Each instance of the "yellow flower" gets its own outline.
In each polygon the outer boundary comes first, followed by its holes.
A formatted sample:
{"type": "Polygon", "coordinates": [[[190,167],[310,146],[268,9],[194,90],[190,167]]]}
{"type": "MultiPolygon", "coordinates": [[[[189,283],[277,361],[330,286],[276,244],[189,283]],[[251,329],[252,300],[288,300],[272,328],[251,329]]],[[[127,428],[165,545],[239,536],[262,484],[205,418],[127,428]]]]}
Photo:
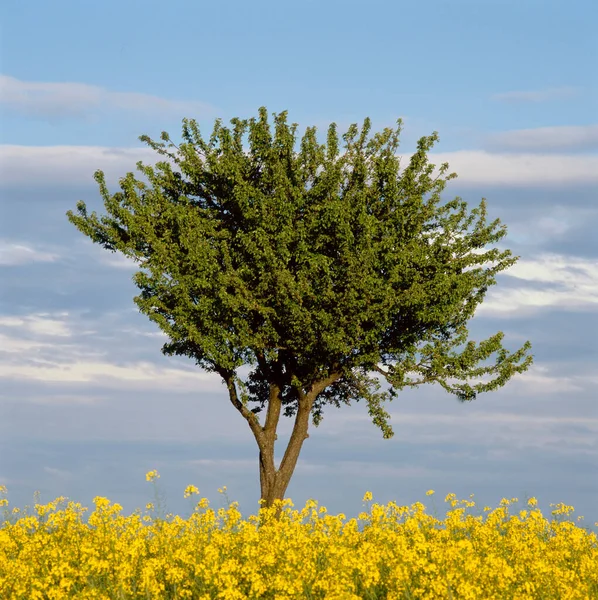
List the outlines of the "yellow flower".
{"type": "Polygon", "coordinates": [[[206,508],[209,506],[209,502],[207,498],[202,498],[197,504],[196,508],[206,508]]]}
{"type": "Polygon", "coordinates": [[[363,502],[368,502],[372,500],[372,493],[368,491],[367,490],[363,498],[363,502]]]}
{"type": "Polygon", "coordinates": [[[556,516],[557,515],[563,515],[561,514],[567,515],[572,512],[574,512],[574,508],[572,506],[568,506],[562,503],[555,504],[557,505],[552,504],[549,506],[555,506],[555,510],[552,511],[552,514],[556,516]]]}
{"type": "Polygon", "coordinates": [[[427,497],[428,496],[434,495],[435,491],[431,489],[426,492],[427,497]]]}
{"type": "Polygon", "coordinates": [[[184,492],[184,497],[187,498],[193,494],[198,494],[199,492],[198,488],[192,485],[188,485],[184,492]]]}
{"type": "MultiPolygon", "coordinates": [[[[280,521],[271,520],[272,510],[242,520],[236,501],[227,509],[197,511],[187,520],[169,513],[159,523],[138,509],[129,518],[117,514],[123,507],[104,498],[94,497],[98,510],[90,516],[89,527],[78,519],[86,509],[70,501],[66,509],[57,510],[58,499],[44,506],[37,504],[38,515],[16,517],[0,528],[0,547],[11,553],[20,546],[18,557],[0,556],[0,573],[6,572],[8,559],[13,596],[35,600],[64,597],[91,598],[102,592],[80,578],[81,571],[112,579],[123,597],[133,595],[132,584],[153,598],[165,598],[169,587],[175,586],[180,600],[210,600],[210,586],[221,591],[220,596],[231,600],[268,595],[278,598],[324,597],[330,600],[357,600],[381,584],[389,598],[403,597],[410,587],[412,597],[444,598],[450,595],[469,600],[480,598],[562,598],[577,600],[593,597],[598,585],[598,538],[570,521],[548,522],[539,509],[529,508],[510,516],[507,505],[481,516],[466,515],[466,508],[476,504],[449,494],[447,500],[454,506],[443,521],[428,514],[420,501],[408,506],[372,504],[371,514],[363,512],[345,524],[346,514],[331,515],[312,498],[300,510],[288,511],[280,521]],[[193,589],[195,579],[210,583],[197,593],[193,589]],[[285,556],[285,569],[279,569],[280,556],[285,556]]],[[[573,512],[573,507],[557,503],[554,513],[563,515],[573,512]]],[[[199,493],[195,486],[187,486],[185,494],[199,493]]],[[[196,506],[206,508],[209,502],[204,497],[196,506]]],[[[289,498],[277,505],[294,506],[289,498]]],[[[372,494],[367,492],[363,501],[371,502],[372,494]]],[[[150,471],[149,481],[158,474],[150,471]]]]}
{"type": "Polygon", "coordinates": [[[153,470],[146,473],[146,481],[152,481],[155,479],[159,478],[160,476],[156,470],[153,470]]]}

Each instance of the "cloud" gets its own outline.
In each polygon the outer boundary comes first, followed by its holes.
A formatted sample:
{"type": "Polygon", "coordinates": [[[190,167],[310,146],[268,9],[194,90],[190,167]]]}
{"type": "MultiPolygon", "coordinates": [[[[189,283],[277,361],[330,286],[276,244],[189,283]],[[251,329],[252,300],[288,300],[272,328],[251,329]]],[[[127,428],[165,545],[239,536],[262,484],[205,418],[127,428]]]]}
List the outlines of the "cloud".
{"type": "Polygon", "coordinates": [[[579,90],[573,87],[564,86],[556,88],[549,88],[544,90],[530,91],[513,91],[495,94],[492,98],[499,101],[512,102],[542,102],[556,99],[569,98],[578,94],[579,90]]]}
{"type": "MultiPolygon", "coordinates": [[[[97,335],[95,329],[86,329],[68,313],[53,314],[37,313],[32,315],[0,317],[0,348],[0,379],[36,382],[53,382],[59,384],[90,384],[117,389],[162,389],[178,393],[193,391],[221,391],[222,385],[221,377],[180,361],[181,367],[170,366],[172,359],[160,358],[161,364],[147,360],[124,361],[111,350],[115,340],[110,337],[106,351],[97,345],[106,339],[97,335]],[[76,331],[79,340],[72,341],[76,331]]],[[[515,289],[509,293],[489,294],[489,298],[478,308],[478,312],[505,317],[527,308],[551,305],[551,295],[556,296],[552,304],[567,305],[567,301],[577,303],[575,296],[561,297],[558,290],[541,291],[523,296],[521,290],[515,289]],[[521,303],[522,296],[528,303],[521,303]]],[[[528,394],[550,394],[581,390],[579,384],[583,378],[554,377],[541,368],[535,365],[517,380],[517,385],[523,386],[528,394]]],[[[116,323],[111,325],[129,340],[138,331],[129,326],[121,327],[116,323]]],[[[247,365],[239,370],[239,376],[245,379],[250,369],[247,365]]],[[[164,339],[164,335],[156,332],[147,332],[153,337],[164,339]]],[[[525,277],[526,269],[518,276],[525,277]]],[[[568,280],[566,272],[561,280],[568,280]]],[[[598,289],[598,284],[593,280],[594,287],[598,289]]],[[[588,298],[591,298],[590,290],[588,285],[588,298]]],[[[534,273],[532,266],[527,272],[534,273]]],[[[558,278],[559,270],[554,268],[558,278]]]]}
{"type": "MultiPolygon", "coordinates": [[[[500,450],[505,455],[517,456],[522,450],[532,448],[549,449],[559,454],[573,453],[598,456],[598,446],[596,442],[598,431],[598,419],[579,414],[575,416],[560,416],[553,414],[526,414],[519,412],[489,410],[481,403],[474,407],[468,407],[465,414],[454,404],[445,403],[444,408],[432,413],[406,411],[405,407],[397,408],[389,405],[393,426],[402,443],[413,445],[436,445],[441,444],[478,445],[490,450],[500,450]]],[[[354,407],[350,412],[330,412],[321,434],[332,441],[338,438],[351,438],[353,447],[361,451],[380,443],[370,430],[371,417],[354,407]]],[[[509,384],[509,394],[518,394],[512,387],[520,378],[515,377],[509,384]]],[[[520,395],[521,401],[529,402],[527,395],[520,395]]],[[[440,452],[444,454],[445,449],[441,447],[440,452]]],[[[587,391],[591,393],[589,385],[587,391]]]]}
{"type": "Polygon", "coordinates": [[[74,477],[71,471],[65,470],[47,466],[43,466],[43,472],[55,478],[62,480],[70,480],[74,477]]]}
{"type": "MultiPolygon", "coordinates": [[[[0,327],[15,327],[24,332],[45,336],[68,337],[72,337],[72,332],[63,320],[54,318],[48,313],[39,313],[22,317],[8,316],[0,317],[0,327]]],[[[59,313],[55,316],[62,317],[66,317],[69,313],[59,313]]]]}
{"type": "Polygon", "coordinates": [[[110,91],[98,86],[79,83],[61,83],[25,81],[5,75],[0,75],[0,88],[2,92],[0,102],[10,109],[27,116],[42,117],[83,117],[103,111],[124,111],[156,114],[174,113],[179,114],[196,113],[203,114],[214,111],[209,105],[200,102],[171,100],[151,95],[139,93],[110,91]]]}
{"type": "Polygon", "coordinates": [[[113,253],[107,254],[106,252],[102,252],[98,258],[98,262],[105,266],[123,270],[137,270],[139,265],[136,261],[118,253],[113,253]]]}
{"type": "Polygon", "coordinates": [[[0,240],[0,266],[13,266],[41,262],[55,262],[59,257],[57,254],[32,248],[30,244],[11,242],[4,240],[0,240]]]}
{"type": "Polygon", "coordinates": [[[542,207],[540,214],[533,216],[534,228],[530,228],[530,216],[523,217],[509,224],[508,233],[510,240],[521,243],[539,245],[543,243],[552,243],[564,239],[566,235],[570,235],[573,229],[592,223],[598,214],[598,208],[587,209],[567,207],[559,205],[552,207],[542,207]]]}
{"type": "Polygon", "coordinates": [[[476,315],[495,314],[505,318],[526,316],[540,308],[560,308],[598,310],[598,266],[595,259],[585,259],[546,253],[533,259],[521,260],[501,274],[502,277],[509,277],[532,283],[538,283],[544,287],[540,289],[518,288],[505,289],[498,286],[490,291],[482,304],[477,307],[476,315]]]}
{"type": "Polygon", "coordinates": [[[488,137],[489,146],[499,149],[516,152],[523,152],[527,151],[544,153],[552,151],[598,151],[598,125],[588,125],[584,126],[559,126],[517,130],[498,133],[488,137]]]}
{"type": "MultiPolygon", "coordinates": [[[[5,315],[0,317],[0,379],[35,382],[50,382],[58,384],[94,384],[114,389],[156,389],[179,392],[221,390],[222,384],[220,377],[189,365],[170,367],[143,360],[131,361],[121,361],[114,356],[114,350],[105,351],[97,346],[101,339],[94,330],[87,329],[82,319],[63,311],[62,313],[38,313],[20,316],[5,315]],[[72,342],[76,331],[78,341],[72,342]],[[86,335],[92,340],[87,344],[86,335]]],[[[173,364],[169,359],[163,359],[166,364],[173,364]]],[[[132,333],[125,327],[125,333],[132,333]]]]}
{"type": "Polygon", "coordinates": [[[146,164],[154,164],[163,158],[150,148],[110,148],[90,146],[50,146],[46,147],[1,145],[0,150],[0,172],[2,184],[6,186],[27,184],[42,187],[53,184],[72,185],[88,184],[97,187],[92,175],[98,169],[104,170],[107,180],[114,184],[129,171],[136,171],[136,162],[141,160],[146,164]]]}
{"type": "Polygon", "coordinates": [[[71,363],[36,360],[34,364],[17,363],[9,364],[0,364],[0,378],[63,383],[95,383],[107,387],[123,389],[123,384],[131,384],[136,389],[160,389],[179,392],[220,390],[223,385],[218,375],[197,369],[192,370],[186,369],[166,368],[147,361],[138,361],[123,365],[117,365],[103,361],[88,361],[76,360],[71,363]]]}
{"type": "MultiPolygon", "coordinates": [[[[89,184],[95,187],[92,174],[98,169],[104,170],[109,185],[114,185],[129,171],[136,172],[135,163],[140,160],[145,164],[152,165],[164,158],[148,147],[132,148],[115,148],[91,146],[50,146],[46,147],[7,145],[0,145],[0,179],[3,186],[37,185],[35,186],[89,184]]],[[[429,153],[430,161],[438,166],[445,162],[449,163],[451,172],[457,172],[459,184],[469,186],[482,184],[494,186],[563,186],[598,183],[598,154],[584,155],[519,153],[495,153],[482,150],[462,150],[445,153],[429,153]]],[[[411,155],[405,154],[402,161],[403,167],[407,165],[411,155]]]]}
{"type": "Polygon", "coordinates": [[[438,165],[448,161],[450,167],[449,172],[457,172],[459,184],[469,186],[480,184],[501,187],[541,187],[598,184],[598,155],[537,154],[525,153],[493,153],[481,150],[464,150],[439,154],[430,154],[430,161],[438,165]]]}
{"type": "Polygon", "coordinates": [[[3,352],[14,356],[16,353],[28,353],[45,347],[50,348],[54,345],[47,342],[42,342],[34,340],[28,340],[11,337],[0,333],[0,357],[3,352]]]}

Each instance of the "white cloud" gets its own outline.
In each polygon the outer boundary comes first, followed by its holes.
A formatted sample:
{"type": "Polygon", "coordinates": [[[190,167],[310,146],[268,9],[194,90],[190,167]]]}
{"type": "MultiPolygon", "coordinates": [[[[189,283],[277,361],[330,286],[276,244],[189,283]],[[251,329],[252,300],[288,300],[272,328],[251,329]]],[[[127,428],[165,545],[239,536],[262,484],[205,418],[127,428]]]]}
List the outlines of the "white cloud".
{"type": "Polygon", "coordinates": [[[583,376],[570,377],[564,376],[560,377],[550,376],[548,367],[541,365],[532,365],[528,371],[520,375],[513,380],[515,388],[512,387],[513,391],[518,387],[528,396],[544,396],[552,394],[562,394],[566,392],[572,392],[583,391],[584,386],[580,385],[588,380],[583,376]]]}
{"type": "MultiPolygon", "coordinates": [[[[220,376],[205,372],[194,366],[166,366],[171,359],[164,359],[164,364],[133,360],[127,364],[115,364],[109,353],[93,345],[93,331],[109,333],[103,325],[102,315],[96,315],[92,323],[83,324],[84,315],[77,318],[67,312],[53,313],[39,313],[26,315],[0,316],[0,351],[3,358],[0,367],[0,378],[8,379],[68,383],[89,383],[119,389],[160,389],[177,392],[223,390],[220,376]],[[74,336],[91,335],[90,339],[73,344],[74,336]]],[[[490,288],[484,302],[477,307],[476,316],[510,317],[519,318],[549,307],[595,310],[598,304],[598,266],[595,260],[545,253],[532,258],[523,258],[499,276],[536,284],[539,289],[514,288],[504,289],[498,285],[490,288]]],[[[514,380],[513,384],[528,395],[547,395],[579,391],[592,382],[583,377],[554,377],[539,365],[532,365],[531,369],[514,380]]],[[[128,338],[135,332],[149,336],[164,339],[162,332],[142,332],[127,322],[125,327],[114,325],[117,337],[128,338]]],[[[245,377],[249,367],[240,370],[240,377],[245,377]]]]}
{"type": "Polygon", "coordinates": [[[131,383],[137,389],[160,389],[179,392],[219,390],[223,387],[220,377],[212,373],[208,373],[196,368],[192,371],[187,369],[165,368],[146,361],[132,362],[124,366],[98,361],[77,361],[70,363],[48,364],[44,361],[38,361],[38,364],[12,364],[0,365],[0,378],[70,383],[92,383],[108,387],[118,387],[122,389],[123,384],[131,383]]]}
{"type": "Polygon", "coordinates": [[[119,253],[106,253],[104,249],[98,256],[98,262],[106,266],[118,269],[133,271],[135,271],[139,268],[139,264],[134,260],[127,257],[119,253]]]}
{"type": "MultiPolygon", "coordinates": [[[[597,455],[598,418],[590,418],[586,416],[564,416],[502,412],[485,409],[483,404],[467,408],[465,413],[454,403],[450,404],[445,402],[444,409],[433,412],[406,412],[405,407],[398,409],[392,405],[388,407],[391,414],[393,429],[402,442],[413,444],[463,444],[480,445],[492,451],[499,449],[507,456],[516,456],[525,448],[557,447],[560,454],[571,452],[578,454],[597,455]]],[[[357,414],[354,406],[351,412],[330,412],[322,427],[322,436],[350,438],[354,447],[370,447],[379,444],[379,437],[371,432],[371,418],[366,414],[357,414]]],[[[518,378],[514,378],[509,384],[509,394],[518,378]]],[[[522,396],[522,400],[528,400],[527,396],[522,396]]]]}
{"type": "MultiPolygon", "coordinates": [[[[148,147],[130,148],[115,148],[88,146],[52,146],[44,147],[30,146],[0,145],[0,171],[2,184],[6,186],[14,185],[43,186],[54,184],[70,185],[88,184],[94,188],[93,173],[98,169],[104,170],[109,185],[114,185],[129,171],[136,172],[135,163],[140,160],[151,165],[164,158],[148,147]]],[[[429,155],[430,161],[438,166],[445,162],[449,163],[451,172],[457,172],[460,184],[470,185],[521,186],[542,186],[592,184],[598,183],[598,155],[537,154],[529,153],[493,153],[482,150],[463,150],[445,153],[433,153],[429,155]]],[[[405,154],[402,161],[403,166],[407,165],[411,155],[405,154]]]]}
{"type": "Polygon", "coordinates": [[[0,353],[7,353],[14,357],[15,354],[22,353],[24,354],[44,347],[48,348],[53,346],[50,342],[42,342],[35,340],[29,340],[14,338],[0,333],[0,353]]]}
{"type": "Polygon", "coordinates": [[[214,110],[206,104],[200,102],[171,100],[151,95],[139,93],[110,91],[98,86],[86,84],[65,82],[66,83],[24,81],[5,75],[0,75],[0,102],[16,112],[30,116],[45,117],[80,117],[106,110],[153,113],[202,114],[214,110]]]}
{"type": "Polygon", "coordinates": [[[43,471],[47,474],[53,477],[58,478],[62,480],[69,480],[73,478],[73,474],[70,471],[56,468],[47,466],[43,466],[43,471]]]}
{"type": "Polygon", "coordinates": [[[494,314],[505,318],[512,317],[519,318],[539,309],[551,307],[596,310],[598,306],[598,265],[594,259],[585,259],[554,254],[543,254],[533,259],[520,259],[516,264],[501,273],[501,276],[545,284],[545,289],[501,289],[499,285],[490,289],[483,303],[478,306],[476,313],[482,315],[494,314]]]}
{"type": "Polygon", "coordinates": [[[520,260],[506,272],[510,276],[529,281],[536,281],[557,284],[561,284],[571,287],[575,287],[577,292],[589,291],[595,295],[598,290],[598,264],[595,259],[588,259],[569,257],[552,253],[544,253],[533,259],[520,260]]]}
{"type": "MultiPolygon", "coordinates": [[[[119,365],[104,361],[76,360],[76,350],[68,360],[44,360],[43,358],[31,359],[26,343],[21,346],[16,343],[9,347],[15,351],[10,353],[12,360],[0,365],[0,378],[61,383],[91,383],[115,389],[162,390],[178,393],[195,392],[224,391],[222,380],[217,374],[205,372],[197,367],[181,368],[164,367],[158,364],[145,361],[132,361],[127,364],[119,365]],[[27,361],[19,359],[16,353],[21,354],[27,361]]],[[[515,378],[510,389],[519,388],[527,395],[545,395],[584,390],[583,383],[593,383],[584,376],[566,377],[555,377],[548,374],[547,368],[533,364],[529,371],[515,378]]],[[[50,344],[36,344],[33,349],[41,347],[52,349],[50,344]]],[[[61,403],[67,402],[68,398],[60,396],[55,398],[61,403]]],[[[474,381],[487,381],[490,377],[481,377],[474,381]]],[[[246,378],[246,373],[239,372],[240,377],[246,378]]],[[[449,379],[449,383],[458,381],[449,379]]]]}
{"type": "Polygon", "coordinates": [[[493,134],[488,138],[490,145],[496,148],[516,152],[523,152],[527,151],[544,153],[549,151],[598,150],[598,124],[579,126],[558,126],[516,130],[493,134]]]}
{"type": "Polygon", "coordinates": [[[563,86],[564,87],[550,88],[544,90],[530,91],[513,91],[495,94],[491,97],[496,100],[510,102],[539,102],[548,101],[554,99],[568,98],[577,95],[579,91],[578,89],[573,87],[563,86]]]}
{"type": "Polygon", "coordinates": [[[42,187],[51,184],[73,185],[88,184],[95,188],[97,184],[93,179],[94,172],[99,169],[104,171],[108,181],[114,184],[129,171],[136,172],[136,162],[141,160],[146,164],[154,164],[163,158],[153,150],[147,147],[131,148],[112,148],[89,146],[27,146],[1,145],[0,150],[0,171],[2,184],[7,186],[24,184],[42,187]]]}
{"type": "Polygon", "coordinates": [[[63,383],[91,383],[111,388],[160,389],[179,392],[220,390],[222,385],[220,377],[190,365],[186,367],[167,367],[145,361],[132,361],[128,364],[121,365],[105,360],[106,353],[84,344],[59,343],[60,338],[72,338],[74,331],[88,334],[93,332],[83,330],[68,322],[68,312],[51,315],[45,312],[32,315],[0,317],[0,328],[10,329],[12,334],[0,333],[0,356],[4,355],[0,367],[0,379],[24,380],[63,383]],[[34,339],[22,339],[24,335],[33,335],[34,339]],[[57,338],[50,343],[49,337],[57,338]]]}
{"type": "Polygon", "coordinates": [[[0,240],[0,266],[13,266],[39,262],[55,262],[59,257],[57,254],[32,248],[30,244],[22,244],[14,242],[10,242],[5,240],[0,240]]]}
{"type": "Polygon", "coordinates": [[[27,332],[44,336],[70,337],[72,333],[70,329],[61,317],[67,317],[68,313],[65,312],[54,315],[47,313],[39,313],[27,316],[21,317],[8,316],[0,317],[0,327],[16,327],[27,332]]]}
{"type": "Polygon", "coordinates": [[[449,172],[457,172],[459,184],[471,185],[514,186],[524,187],[539,186],[538,187],[598,184],[598,155],[537,154],[525,153],[492,153],[481,150],[464,150],[446,153],[430,154],[430,161],[437,165],[448,162],[450,166],[449,172]]]}

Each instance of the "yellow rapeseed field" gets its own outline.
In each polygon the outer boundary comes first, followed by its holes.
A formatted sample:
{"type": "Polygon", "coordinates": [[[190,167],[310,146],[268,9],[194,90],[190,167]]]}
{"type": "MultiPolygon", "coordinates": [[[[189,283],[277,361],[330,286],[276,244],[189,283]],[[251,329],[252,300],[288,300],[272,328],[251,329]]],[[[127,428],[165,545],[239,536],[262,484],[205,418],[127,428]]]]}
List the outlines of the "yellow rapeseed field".
{"type": "MultiPolygon", "coordinates": [[[[371,599],[580,599],[598,598],[598,540],[595,534],[566,519],[574,508],[556,504],[549,523],[531,498],[526,509],[510,515],[509,508],[518,499],[503,499],[497,509],[485,507],[483,516],[465,514],[475,503],[471,500],[459,500],[451,493],[444,499],[451,505],[443,521],[428,515],[420,502],[407,506],[369,504],[373,496],[368,492],[363,496],[369,511],[347,521],[344,514],[333,516],[311,499],[301,511],[293,510],[290,499],[278,504],[279,518],[275,518],[275,506],[243,521],[236,502],[215,512],[203,497],[188,520],[168,514],[166,519],[142,516],[139,509],[127,518],[119,514],[123,507],[99,496],[94,499],[95,509],[84,524],[81,515],[88,509],[70,501],[64,510],[57,508],[67,500],[61,497],[46,505],[35,504],[35,516],[4,508],[5,520],[0,531],[0,594],[2,600],[107,599],[313,599],[346,600],[371,599]]],[[[198,493],[196,487],[190,485],[185,491],[186,498],[198,493]]],[[[152,482],[160,476],[152,470],[145,477],[152,482]]],[[[9,506],[4,497],[0,505],[9,506]]]]}

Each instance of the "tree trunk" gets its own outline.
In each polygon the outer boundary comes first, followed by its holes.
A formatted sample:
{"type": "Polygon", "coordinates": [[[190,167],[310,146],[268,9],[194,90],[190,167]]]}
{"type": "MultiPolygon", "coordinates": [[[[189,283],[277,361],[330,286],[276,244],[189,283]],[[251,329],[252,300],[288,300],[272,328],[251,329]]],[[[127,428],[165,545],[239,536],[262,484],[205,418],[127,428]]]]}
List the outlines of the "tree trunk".
{"type": "MultiPolygon", "coordinates": [[[[316,397],[327,387],[343,376],[337,364],[332,373],[324,379],[312,384],[308,393],[297,388],[298,406],[293,429],[285,453],[278,469],[276,469],[274,459],[274,447],[277,437],[276,433],[281,411],[280,384],[271,381],[268,406],[265,424],[261,427],[255,414],[248,409],[239,399],[236,388],[234,371],[218,369],[227,386],[231,402],[247,421],[259,447],[259,464],[261,496],[265,508],[271,508],[276,500],[283,500],[298,459],[303,443],[308,437],[309,416],[316,397]]],[[[264,364],[263,355],[257,353],[259,363],[264,364]]],[[[276,519],[281,515],[280,507],[275,513],[276,519]]],[[[267,367],[262,370],[267,373],[267,367]]]]}
{"type": "MultiPolygon", "coordinates": [[[[331,384],[342,376],[342,372],[336,371],[326,378],[312,385],[310,391],[306,394],[298,389],[298,407],[292,432],[284,456],[277,471],[274,464],[274,445],[276,438],[275,432],[280,414],[281,405],[277,390],[275,394],[271,394],[266,423],[263,429],[264,437],[256,437],[260,451],[259,459],[260,469],[261,498],[265,507],[271,507],[277,499],[283,500],[291,478],[293,474],[304,442],[308,437],[309,418],[314,401],[318,394],[331,384]]],[[[277,519],[280,515],[280,509],[275,512],[277,519]]]]}
{"type": "MultiPolygon", "coordinates": [[[[275,431],[266,434],[259,445],[259,464],[261,495],[264,508],[271,508],[276,500],[283,500],[298,460],[303,443],[308,437],[309,416],[312,403],[307,398],[303,398],[299,403],[294,425],[285,453],[278,469],[276,469],[274,459],[274,446],[276,439],[275,431]]],[[[276,518],[280,517],[280,508],[276,513],[276,518]]]]}

